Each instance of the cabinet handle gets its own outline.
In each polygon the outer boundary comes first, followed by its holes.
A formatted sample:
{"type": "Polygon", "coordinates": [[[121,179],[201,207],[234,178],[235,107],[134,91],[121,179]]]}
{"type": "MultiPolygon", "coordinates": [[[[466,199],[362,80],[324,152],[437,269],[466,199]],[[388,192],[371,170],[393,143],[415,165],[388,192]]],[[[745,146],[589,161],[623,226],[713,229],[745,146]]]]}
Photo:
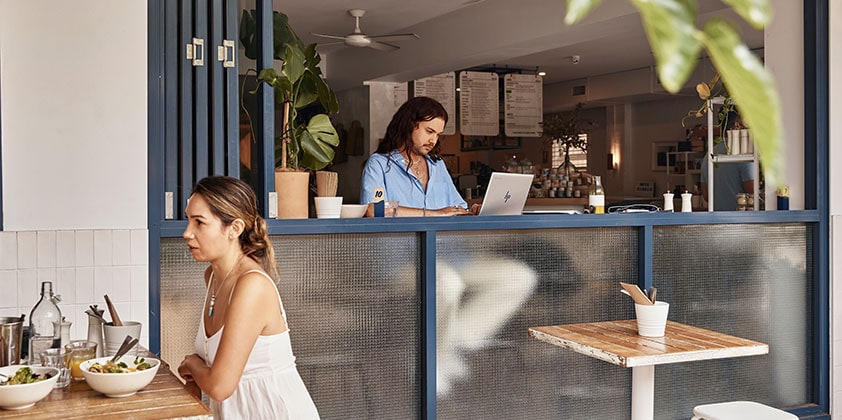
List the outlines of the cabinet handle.
{"type": "Polygon", "coordinates": [[[191,44],[186,44],[186,51],[185,58],[192,61],[193,66],[204,66],[204,40],[199,38],[193,38],[191,44]]]}
{"type": "Polygon", "coordinates": [[[223,45],[217,47],[217,60],[223,62],[223,67],[227,68],[231,68],[235,67],[235,42],[232,40],[223,40],[223,45]]]}

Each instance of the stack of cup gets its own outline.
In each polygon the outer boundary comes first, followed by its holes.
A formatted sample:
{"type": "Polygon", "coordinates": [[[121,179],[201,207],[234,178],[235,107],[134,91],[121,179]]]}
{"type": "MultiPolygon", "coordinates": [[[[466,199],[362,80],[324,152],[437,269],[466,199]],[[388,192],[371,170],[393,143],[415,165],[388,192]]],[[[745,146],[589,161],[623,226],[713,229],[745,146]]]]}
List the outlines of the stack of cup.
{"type": "Polygon", "coordinates": [[[340,218],[343,197],[314,197],[315,203],[317,218],[340,218]]]}

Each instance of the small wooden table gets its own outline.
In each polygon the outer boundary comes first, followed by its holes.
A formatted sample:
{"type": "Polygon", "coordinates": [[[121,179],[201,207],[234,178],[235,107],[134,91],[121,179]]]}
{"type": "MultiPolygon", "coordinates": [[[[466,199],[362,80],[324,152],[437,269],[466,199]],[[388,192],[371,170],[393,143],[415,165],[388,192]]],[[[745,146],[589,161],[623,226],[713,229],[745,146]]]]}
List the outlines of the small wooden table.
{"type": "Polygon", "coordinates": [[[575,351],[616,365],[632,368],[632,420],[654,419],[654,365],[663,364],[756,355],[767,354],[769,350],[766,344],[674,322],[668,320],[664,337],[644,337],[637,335],[636,320],[615,321],[536,327],[529,328],[529,335],[539,340],[575,351]]]}
{"type": "Polygon", "coordinates": [[[211,412],[203,402],[188,391],[180,381],[170,370],[168,365],[163,360],[155,377],[150,384],[133,396],[120,398],[110,398],[93,390],[83,381],[71,381],[70,385],[62,389],[55,389],[45,398],[28,409],[18,410],[0,410],[0,419],[24,418],[29,419],[64,419],[118,418],[127,419],[169,419],[174,418],[204,420],[212,420],[211,412]]]}

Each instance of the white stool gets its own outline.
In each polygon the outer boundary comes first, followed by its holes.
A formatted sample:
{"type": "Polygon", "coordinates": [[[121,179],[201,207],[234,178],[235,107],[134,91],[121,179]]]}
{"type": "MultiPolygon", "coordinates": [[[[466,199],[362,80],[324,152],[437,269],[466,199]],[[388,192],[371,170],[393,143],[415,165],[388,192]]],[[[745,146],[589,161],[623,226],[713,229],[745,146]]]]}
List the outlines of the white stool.
{"type": "Polygon", "coordinates": [[[776,420],[798,420],[798,417],[790,413],[752,401],[734,401],[729,402],[701,405],[695,407],[693,411],[694,415],[691,420],[736,420],[753,419],[776,420]]]}

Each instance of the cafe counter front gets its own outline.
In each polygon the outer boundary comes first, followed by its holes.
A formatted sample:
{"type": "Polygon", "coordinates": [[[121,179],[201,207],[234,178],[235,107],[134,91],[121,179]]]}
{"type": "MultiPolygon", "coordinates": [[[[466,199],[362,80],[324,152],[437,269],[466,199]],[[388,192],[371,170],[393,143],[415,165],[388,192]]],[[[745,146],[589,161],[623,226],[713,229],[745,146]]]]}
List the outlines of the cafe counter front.
{"type": "MultiPolygon", "coordinates": [[[[664,365],[655,377],[655,418],[689,418],[695,405],[746,399],[777,407],[813,407],[822,387],[814,385],[827,363],[816,358],[816,326],[823,314],[816,306],[815,241],[818,211],[782,212],[665,213],[592,215],[548,214],[438,218],[270,220],[269,228],[282,275],[279,286],[287,312],[298,368],[323,418],[563,418],[568,419],[627,418],[632,374],[627,369],[530,340],[528,327],[633,319],[634,307],[620,291],[620,281],[658,288],[658,299],[670,303],[669,320],[769,344],[769,355],[664,365]]],[[[162,226],[158,294],[151,307],[160,325],[158,342],[163,359],[174,361],[191,352],[205,290],[201,277],[206,265],[193,261],[181,238],[182,222],[162,226]]]]}

